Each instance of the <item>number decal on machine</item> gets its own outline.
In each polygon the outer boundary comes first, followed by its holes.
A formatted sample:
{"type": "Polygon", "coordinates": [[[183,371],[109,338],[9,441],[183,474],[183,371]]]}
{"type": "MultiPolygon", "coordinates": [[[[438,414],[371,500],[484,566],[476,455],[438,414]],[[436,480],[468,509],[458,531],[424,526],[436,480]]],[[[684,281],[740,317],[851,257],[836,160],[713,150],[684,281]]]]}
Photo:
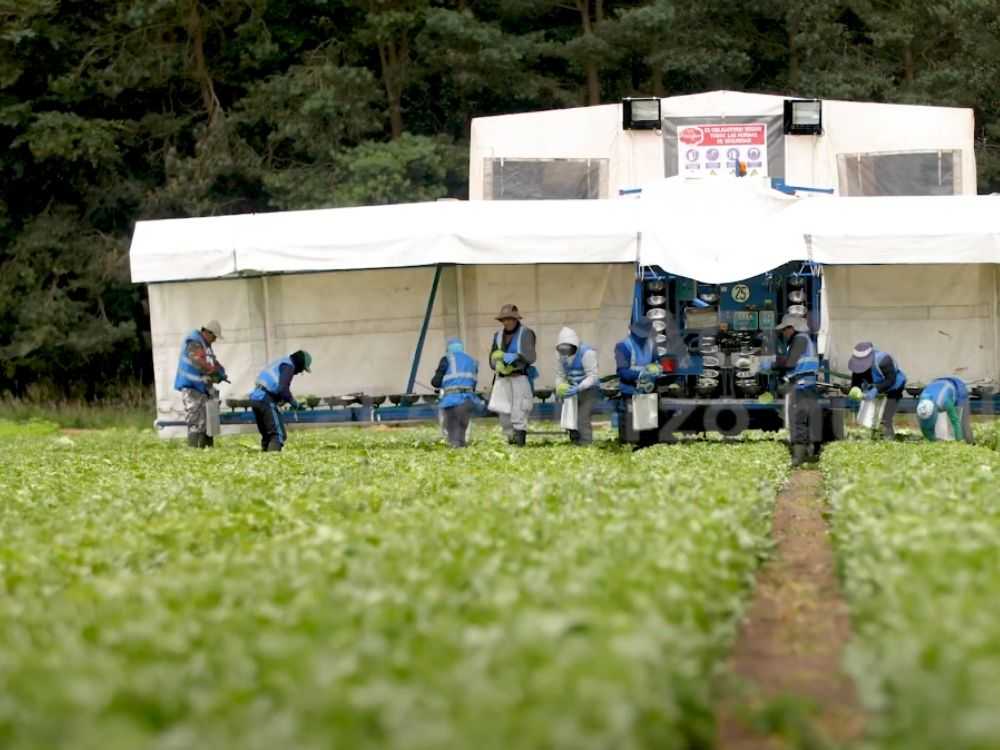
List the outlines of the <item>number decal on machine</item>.
{"type": "Polygon", "coordinates": [[[740,303],[746,303],[751,298],[751,291],[749,286],[745,284],[737,284],[732,287],[731,294],[733,301],[740,303]]]}

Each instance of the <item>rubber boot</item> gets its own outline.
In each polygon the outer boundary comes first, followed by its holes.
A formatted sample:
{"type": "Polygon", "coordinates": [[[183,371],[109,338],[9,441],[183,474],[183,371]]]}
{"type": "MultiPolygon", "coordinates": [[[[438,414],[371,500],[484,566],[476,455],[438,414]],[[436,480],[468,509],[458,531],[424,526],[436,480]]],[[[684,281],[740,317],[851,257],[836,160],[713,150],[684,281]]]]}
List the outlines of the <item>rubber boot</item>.
{"type": "Polygon", "coordinates": [[[200,433],[188,433],[187,437],[187,441],[188,447],[195,448],[201,448],[200,433]]]}
{"type": "Polygon", "coordinates": [[[506,438],[508,445],[516,445],[516,431],[506,436],[506,438]]]}
{"type": "Polygon", "coordinates": [[[808,456],[808,446],[801,444],[792,444],[791,449],[791,464],[792,468],[801,466],[804,463],[808,456]]]}
{"type": "Polygon", "coordinates": [[[569,430],[569,440],[571,444],[578,445],[580,444],[580,432],[576,430],[569,430]]]}
{"type": "Polygon", "coordinates": [[[526,438],[527,432],[524,430],[515,430],[513,436],[514,442],[512,443],[516,446],[522,447],[526,445],[526,438]]]}
{"type": "Polygon", "coordinates": [[[270,438],[270,440],[265,448],[264,447],[265,452],[279,452],[282,450],[282,446],[277,437],[270,438]]]}
{"type": "Polygon", "coordinates": [[[203,447],[208,448],[214,448],[214,436],[204,435],[203,447]]]}

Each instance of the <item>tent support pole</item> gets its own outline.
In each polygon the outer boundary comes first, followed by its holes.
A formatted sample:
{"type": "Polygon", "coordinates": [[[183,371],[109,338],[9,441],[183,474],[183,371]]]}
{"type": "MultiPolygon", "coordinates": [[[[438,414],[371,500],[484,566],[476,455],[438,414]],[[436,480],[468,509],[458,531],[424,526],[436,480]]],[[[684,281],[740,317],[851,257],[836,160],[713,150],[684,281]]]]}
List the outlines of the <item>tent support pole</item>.
{"type": "Polygon", "coordinates": [[[265,351],[265,361],[269,363],[272,359],[272,334],[270,316],[270,302],[268,277],[265,275],[261,277],[262,282],[263,300],[264,343],[265,351]]]}
{"type": "Polygon", "coordinates": [[[412,393],[415,383],[423,347],[433,308],[442,271],[442,267],[439,263],[436,267],[426,309],[413,358],[411,369],[405,393],[412,393]]]}

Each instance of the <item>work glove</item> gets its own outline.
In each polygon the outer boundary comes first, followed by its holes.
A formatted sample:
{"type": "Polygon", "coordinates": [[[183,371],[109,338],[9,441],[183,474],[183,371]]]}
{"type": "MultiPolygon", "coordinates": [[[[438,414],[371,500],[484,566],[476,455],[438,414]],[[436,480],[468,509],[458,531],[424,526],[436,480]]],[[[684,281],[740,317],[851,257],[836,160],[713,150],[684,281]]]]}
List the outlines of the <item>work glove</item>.
{"type": "Polygon", "coordinates": [[[847,395],[848,399],[855,401],[860,401],[863,397],[863,393],[860,387],[855,386],[851,388],[847,395]]]}
{"type": "Polygon", "coordinates": [[[662,374],[662,368],[659,364],[655,363],[651,363],[646,366],[645,370],[646,372],[655,376],[662,374]]]}
{"type": "Polygon", "coordinates": [[[570,383],[559,383],[556,388],[556,393],[557,397],[562,398],[566,398],[568,393],[571,388],[570,383]]]}
{"type": "Polygon", "coordinates": [[[564,398],[571,398],[579,393],[579,388],[576,386],[570,386],[565,393],[564,398]]]}
{"type": "Polygon", "coordinates": [[[517,362],[519,355],[516,353],[504,353],[502,356],[502,360],[504,364],[509,365],[513,365],[517,362]]]}
{"type": "Polygon", "coordinates": [[[495,365],[502,361],[504,357],[504,351],[497,349],[491,353],[490,358],[495,365]]]}
{"type": "Polygon", "coordinates": [[[514,368],[509,366],[505,364],[501,361],[496,364],[496,373],[507,376],[513,373],[514,368]]]}
{"type": "Polygon", "coordinates": [[[871,401],[875,400],[878,395],[878,391],[874,386],[864,392],[864,401],[871,401]]]}

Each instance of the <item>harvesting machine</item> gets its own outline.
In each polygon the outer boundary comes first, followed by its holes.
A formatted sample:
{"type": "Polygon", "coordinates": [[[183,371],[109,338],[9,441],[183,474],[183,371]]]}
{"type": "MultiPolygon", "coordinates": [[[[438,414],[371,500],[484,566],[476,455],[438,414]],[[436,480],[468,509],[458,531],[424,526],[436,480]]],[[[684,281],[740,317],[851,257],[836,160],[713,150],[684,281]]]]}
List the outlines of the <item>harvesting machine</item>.
{"type": "MultiPolygon", "coordinates": [[[[657,267],[641,267],[636,277],[632,313],[633,320],[645,316],[654,323],[655,357],[664,370],[654,386],[658,399],[658,427],[636,432],[629,417],[619,419],[619,435],[622,442],[643,445],[674,441],[678,433],[720,432],[731,436],[750,428],[774,432],[784,426],[784,394],[788,386],[780,377],[761,368],[761,357],[782,354],[785,346],[775,327],[786,312],[807,318],[814,341],[820,323],[822,271],[816,264],[795,262],[735,283],[709,284],[667,273],[657,267]]],[[[820,390],[824,442],[843,436],[844,410],[839,387],[830,383],[829,365],[821,357],[820,390]]]]}

